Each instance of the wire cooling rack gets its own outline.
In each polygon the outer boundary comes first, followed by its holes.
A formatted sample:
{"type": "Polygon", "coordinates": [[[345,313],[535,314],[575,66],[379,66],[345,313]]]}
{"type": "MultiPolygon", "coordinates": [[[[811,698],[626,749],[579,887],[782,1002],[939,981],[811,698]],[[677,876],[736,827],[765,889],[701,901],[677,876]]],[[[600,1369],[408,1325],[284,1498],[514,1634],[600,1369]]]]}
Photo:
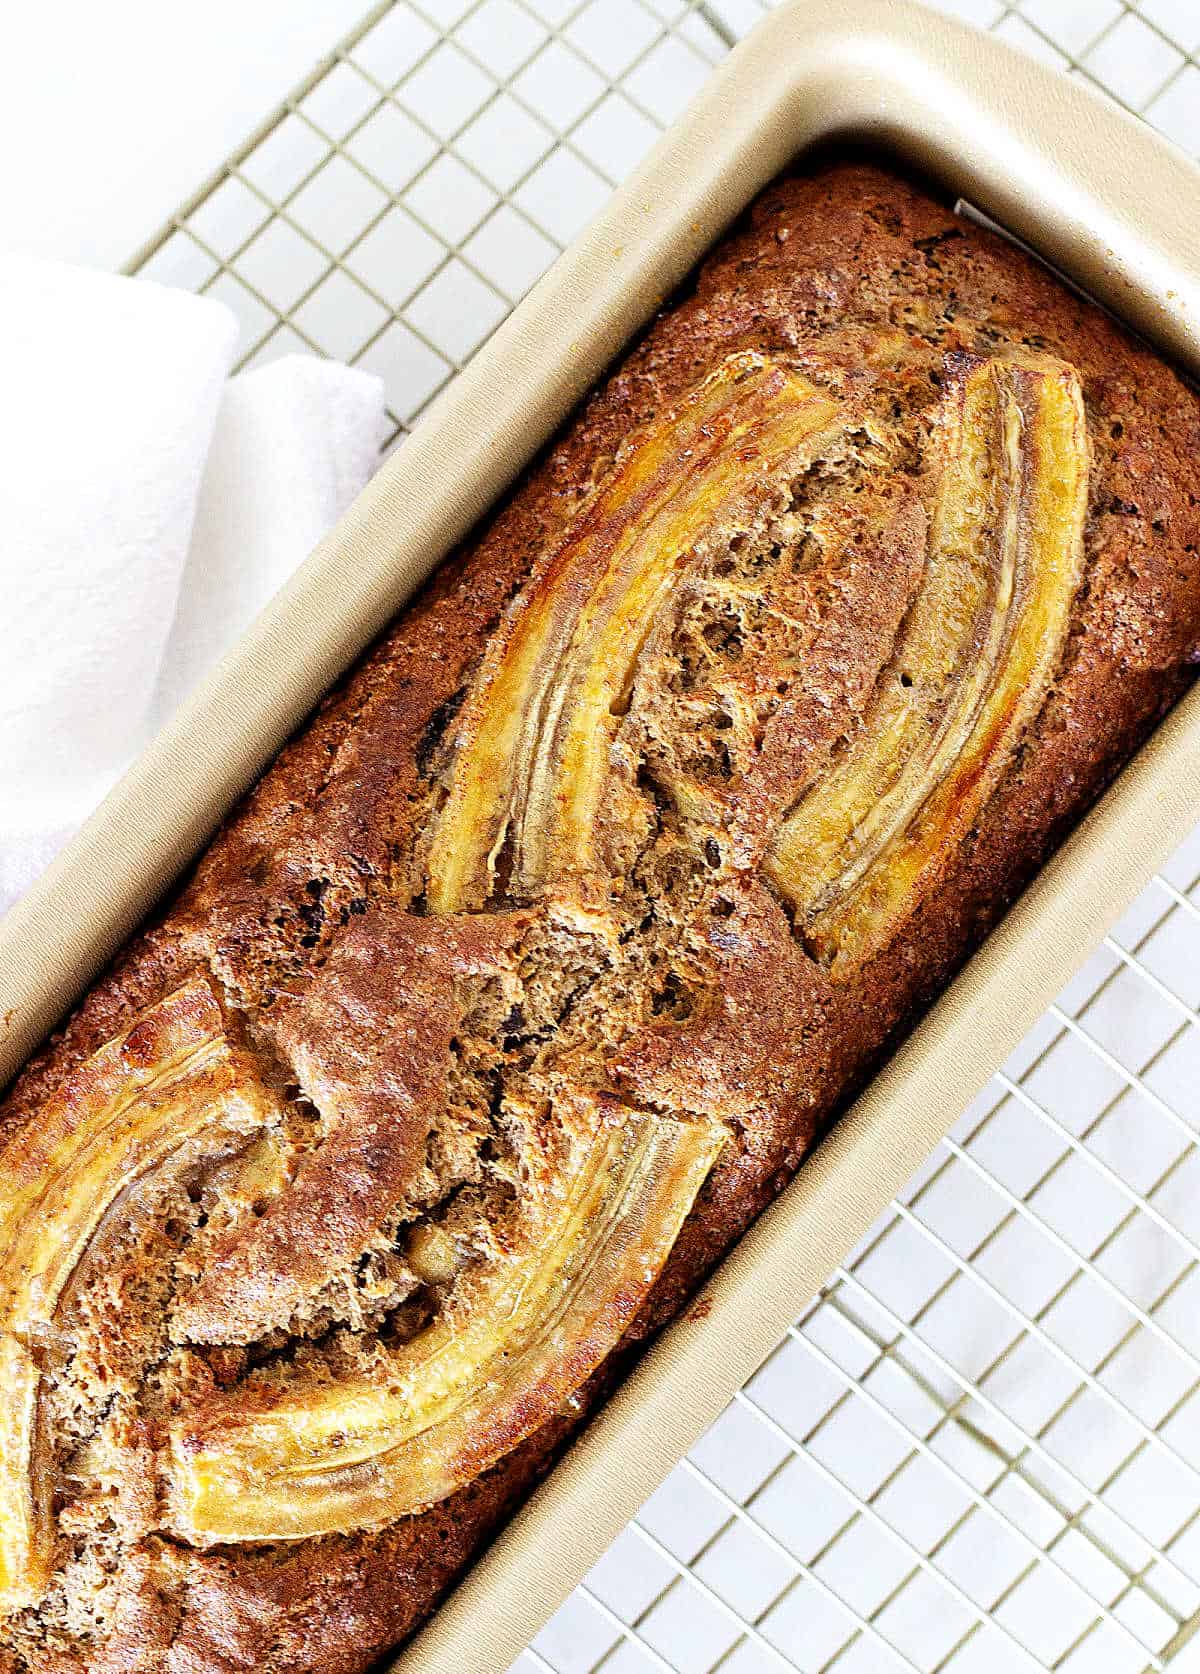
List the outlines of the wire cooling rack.
{"type": "MultiPolygon", "coordinates": [[[[830,1674],[1005,1674],[1022,1670],[1117,1674],[1200,1668],[1200,830],[1154,881],[757,1373],[515,1665],[514,1674],[830,1674]]],[[[130,270],[220,296],[240,318],[243,367],[295,350],[335,355],[383,375],[394,444],[599,205],[763,9],[757,0],[400,0],[379,5],[130,263],[130,270]]],[[[957,0],[947,8],[1086,79],[1200,154],[1199,0],[957,0]]]]}

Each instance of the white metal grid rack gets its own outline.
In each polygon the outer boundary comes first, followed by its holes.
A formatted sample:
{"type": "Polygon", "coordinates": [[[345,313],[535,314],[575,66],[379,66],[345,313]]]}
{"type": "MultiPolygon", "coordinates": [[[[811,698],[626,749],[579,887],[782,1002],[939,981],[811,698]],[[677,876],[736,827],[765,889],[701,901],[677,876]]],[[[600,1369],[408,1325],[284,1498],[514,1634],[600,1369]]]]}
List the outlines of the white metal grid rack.
{"type": "MultiPolygon", "coordinates": [[[[1200,829],[1128,913],[759,1371],[514,1667],[514,1674],[769,1674],[944,1674],[1060,1670],[1088,1674],[1200,1669],[1200,829]]],[[[392,0],[378,6],[130,264],[130,270],[221,296],[242,322],[241,365],[256,365],[294,349],[330,354],[382,374],[396,442],[650,145],[728,48],[761,14],[762,0],[392,0]]],[[[1088,80],[1200,154],[1200,0],[956,0],[946,7],[1088,80]]]]}

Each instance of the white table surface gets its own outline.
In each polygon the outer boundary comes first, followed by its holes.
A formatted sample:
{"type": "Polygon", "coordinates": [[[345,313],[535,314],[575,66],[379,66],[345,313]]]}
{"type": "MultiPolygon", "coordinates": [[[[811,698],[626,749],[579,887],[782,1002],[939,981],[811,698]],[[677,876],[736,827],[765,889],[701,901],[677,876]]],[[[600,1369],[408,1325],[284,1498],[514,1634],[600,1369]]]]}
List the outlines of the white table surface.
{"type": "Polygon", "coordinates": [[[64,0],[54,5],[33,0],[7,11],[0,67],[1,242],[7,246],[110,268],[118,268],[365,11],[367,0],[143,0],[64,0]]]}

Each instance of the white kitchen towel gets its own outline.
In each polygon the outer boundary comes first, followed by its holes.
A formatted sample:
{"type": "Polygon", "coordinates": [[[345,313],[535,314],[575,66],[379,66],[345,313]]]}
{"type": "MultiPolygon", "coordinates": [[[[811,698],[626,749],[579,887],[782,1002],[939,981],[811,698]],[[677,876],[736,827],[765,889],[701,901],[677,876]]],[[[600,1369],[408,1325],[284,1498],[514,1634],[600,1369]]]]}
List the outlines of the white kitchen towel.
{"type": "Polygon", "coordinates": [[[169,712],[316,542],[371,472],[383,423],[382,382],[352,370],[296,360],[228,381],[237,323],[220,304],[137,280],[12,256],[0,269],[0,315],[6,350],[0,418],[0,912],[7,910],[112,785],[169,712]]]}
{"type": "Polygon", "coordinates": [[[155,721],[164,721],[210,669],[343,512],[374,470],[383,436],[383,385],[377,377],[310,356],[292,355],[231,380],[225,390],[199,496],[192,541],[155,700],[155,721]]]}
{"type": "Polygon", "coordinates": [[[236,323],[227,308],[187,293],[55,263],[12,257],[0,269],[0,314],[5,344],[0,439],[0,822],[17,843],[72,825],[96,803],[139,747],[175,607],[197,493],[236,336],[236,323]]]}

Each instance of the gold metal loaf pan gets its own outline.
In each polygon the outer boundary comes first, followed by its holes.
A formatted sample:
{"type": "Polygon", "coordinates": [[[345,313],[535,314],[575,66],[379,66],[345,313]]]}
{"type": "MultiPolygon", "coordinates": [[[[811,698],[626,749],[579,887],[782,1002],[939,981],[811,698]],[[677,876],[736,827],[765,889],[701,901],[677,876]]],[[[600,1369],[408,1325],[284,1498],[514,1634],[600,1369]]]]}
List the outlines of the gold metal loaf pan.
{"type": "MultiPolygon", "coordinates": [[[[764,21],[707,85],[685,116],[488,344],[206,684],[169,725],[32,892],[0,925],[0,1083],[6,1081],[200,848],[221,818],[319,697],[502,491],[616,354],[758,190],[802,149],[842,135],[879,144],[988,212],[1141,332],[1186,371],[1200,373],[1200,173],[1168,145],[1095,95],[996,42],[902,0],[793,0],[764,21]]],[[[395,1666],[399,1674],[501,1674],[640,1504],[739,1387],[1195,819],[1200,770],[1200,689],[1172,714],[705,1290],[712,1308],[675,1323],[395,1666]]]]}

